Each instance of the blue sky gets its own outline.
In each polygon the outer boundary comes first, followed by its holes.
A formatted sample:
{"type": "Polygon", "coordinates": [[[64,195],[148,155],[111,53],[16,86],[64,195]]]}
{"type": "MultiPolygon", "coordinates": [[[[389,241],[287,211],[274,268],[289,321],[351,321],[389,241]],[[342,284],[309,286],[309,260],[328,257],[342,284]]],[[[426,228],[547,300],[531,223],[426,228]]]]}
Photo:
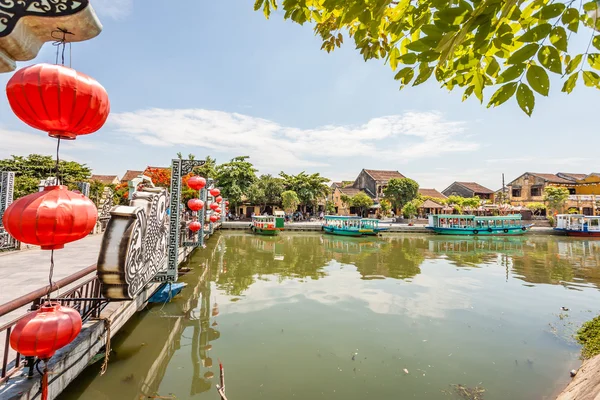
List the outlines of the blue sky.
{"type": "MultiPolygon", "coordinates": [[[[316,171],[333,180],[353,180],[362,168],[397,170],[425,186],[442,190],[454,181],[475,181],[495,190],[501,186],[501,174],[505,172],[507,182],[526,171],[587,173],[600,170],[597,160],[600,142],[594,117],[599,93],[580,84],[572,95],[560,94],[560,83],[553,82],[550,98],[538,98],[534,115],[529,119],[513,101],[496,109],[487,109],[473,99],[463,103],[459,92],[448,93],[433,82],[399,91],[390,68],[377,59],[366,63],[350,43],[330,54],[320,50],[320,42],[309,26],[298,26],[276,14],[267,22],[261,12],[253,12],[251,0],[208,1],[184,0],[169,2],[154,0],[91,0],[105,28],[98,38],[73,45],[73,67],[97,79],[108,91],[112,108],[108,123],[99,132],[61,145],[63,157],[89,164],[97,174],[122,174],[128,169],[142,169],[147,165],[168,165],[177,152],[192,153],[199,158],[210,155],[222,163],[237,155],[249,155],[261,173],[316,171]]],[[[21,123],[12,113],[5,97],[0,100],[0,158],[12,154],[53,153],[55,141],[21,123]]],[[[54,62],[54,47],[47,43],[34,62],[54,62]]],[[[11,74],[0,75],[0,85],[5,85],[11,74]]],[[[577,38],[573,46],[581,46],[588,38],[577,38]]]]}

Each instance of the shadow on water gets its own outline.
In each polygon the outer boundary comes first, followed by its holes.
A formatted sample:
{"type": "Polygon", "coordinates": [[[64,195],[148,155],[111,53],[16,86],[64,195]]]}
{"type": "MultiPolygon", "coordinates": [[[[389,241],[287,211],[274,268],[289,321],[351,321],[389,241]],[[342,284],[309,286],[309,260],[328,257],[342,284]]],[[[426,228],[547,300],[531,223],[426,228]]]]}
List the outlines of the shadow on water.
{"type": "Polygon", "coordinates": [[[567,379],[559,379],[566,363],[576,364],[578,348],[555,333],[560,322],[576,325],[590,316],[585,305],[600,299],[600,242],[557,237],[479,238],[398,235],[379,238],[350,238],[311,234],[285,234],[269,238],[234,232],[216,236],[206,249],[195,252],[188,265],[193,270],[180,279],[188,285],[172,303],[150,307],[137,315],[115,336],[107,374],[99,377],[100,361],[90,367],[59,397],[63,400],[137,399],[158,397],[184,399],[218,398],[214,386],[218,371],[217,353],[231,370],[228,393],[232,399],[275,399],[316,397],[354,400],[368,397],[387,398],[400,394],[429,400],[458,394],[451,388],[486,387],[485,399],[529,399],[533,394],[551,393],[567,379]],[[578,315],[557,314],[563,301],[580,311],[578,315]],[[337,387],[337,392],[325,396],[329,387],[337,387]]]}

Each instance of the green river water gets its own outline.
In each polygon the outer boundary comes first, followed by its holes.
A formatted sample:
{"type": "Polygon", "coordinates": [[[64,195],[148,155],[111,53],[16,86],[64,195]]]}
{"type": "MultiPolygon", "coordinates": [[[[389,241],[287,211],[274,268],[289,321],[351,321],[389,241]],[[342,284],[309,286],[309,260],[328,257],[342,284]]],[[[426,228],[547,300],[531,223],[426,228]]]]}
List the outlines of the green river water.
{"type": "Polygon", "coordinates": [[[600,313],[600,242],[545,236],[476,239],[438,236],[399,235],[380,238],[347,238],[310,233],[284,233],[277,237],[262,237],[236,231],[213,236],[205,249],[197,251],[187,265],[193,270],[179,279],[188,285],[170,304],[155,305],[138,314],[115,336],[108,371],[100,377],[100,362],[87,368],[59,399],[63,400],[140,399],[218,399],[219,359],[224,367],[228,400],[335,399],[465,399],[512,400],[551,399],[569,382],[568,370],[579,367],[579,347],[571,337],[580,324],[600,313]],[[465,397],[465,390],[477,394],[465,397]]]}

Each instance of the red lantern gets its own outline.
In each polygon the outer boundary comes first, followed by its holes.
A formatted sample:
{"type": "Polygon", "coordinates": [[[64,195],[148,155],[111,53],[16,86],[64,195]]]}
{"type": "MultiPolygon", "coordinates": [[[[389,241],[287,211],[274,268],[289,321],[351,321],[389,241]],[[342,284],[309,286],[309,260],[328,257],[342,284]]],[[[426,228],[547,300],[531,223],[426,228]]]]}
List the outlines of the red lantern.
{"type": "Polygon", "coordinates": [[[73,69],[61,65],[37,64],[18,70],[7,83],[6,92],[12,111],[24,122],[33,128],[45,131],[52,137],[66,139],[74,139],[79,135],[89,134],[98,131],[104,124],[110,111],[110,104],[106,90],[94,79],[73,69]]]}
{"type": "Polygon", "coordinates": [[[218,207],[213,210],[217,213],[221,213],[221,211],[222,211],[220,207],[218,207]]]}
{"type": "Polygon", "coordinates": [[[213,222],[213,223],[218,221],[218,217],[215,215],[211,215],[210,217],[210,221],[213,222]]]}
{"type": "Polygon", "coordinates": [[[43,191],[31,194],[18,199],[7,208],[3,216],[2,222],[7,232],[17,240],[28,244],[39,245],[44,250],[52,250],[64,248],[64,244],[78,240],[88,235],[95,226],[97,219],[97,210],[93,202],[86,197],[68,190],[66,186],[46,186],[43,191]]]}
{"type": "Polygon", "coordinates": [[[201,228],[201,223],[197,221],[194,221],[190,223],[189,228],[191,231],[196,232],[200,230],[201,228]]]}
{"type": "Polygon", "coordinates": [[[225,202],[226,207],[227,206],[229,206],[229,202],[227,199],[225,202]]]}
{"type": "Polygon", "coordinates": [[[62,306],[57,303],[46,303],[42,307],[35,311],[28,314],[16,324],[10,336],[10,345],[16,351],[25,356],[32,356],[46,360],[53,356],[56,351],[73,341],[79,333],[82,326],[82,322],[80,314],[75,310],[69,307],[62,306]]]}
{"type": "Polygon", "coordinates": [[[217,203],[221,203],[223,199],[221,196],[217,196],[215,199],[215,200],[217,203]]]}
{"type": "Polygon", "coordinates": [[[220,207],[218,205],[218,204],[214,202],[212,202],[209,207],[214,211],[215,210],[220,207]]]}
{"type": "Polygon", "coordinates": [[[210,194],[214,197],[219,196],[220,192],[220,189],[216,188],[214,188],[210,190],[210,194]]]}
{"type": "Polygon", "coordinates": [[[187,182],[188,187],[193,190],[200,190],[204,188],[206,184],[206,179],[200,176],[192,176],[187,182]]]}
{"type": "Polygon", "coordinates": [[[202,209],[204,207],[204,203],[202,200],[195,198],[191,199],[190,199],[187,204],[189,209],[193,211],[198,211],[202,209]]]}

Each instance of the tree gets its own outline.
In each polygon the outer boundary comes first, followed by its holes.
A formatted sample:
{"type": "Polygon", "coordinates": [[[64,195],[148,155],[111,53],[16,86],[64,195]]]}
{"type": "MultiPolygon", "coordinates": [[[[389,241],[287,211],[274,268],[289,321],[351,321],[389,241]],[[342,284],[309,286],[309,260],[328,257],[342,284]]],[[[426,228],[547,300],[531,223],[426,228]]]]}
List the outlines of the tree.
{"type": "Polygon", "coordinates": [[[409,178],[393,178],[389,180],[387,187],[384,190],[384,195],[391,203],[395,209],[401,209],[409,202],[418,196],[418,190],[419,186],[417,182],[409,178]]]}
{"type": "Polygon", "coordinates": [[[452,195],[446,199],[447,204],[451,206],[462,206],[464,201],[466,199],[460,196],[452,195]]]}
{"type": "Polygon", "coordinates": [[[284,180],[278,177],[274,177],[269,174],[265,175],[260,175],[258,182],[260,186],[264,192],[265,196],[265,203],[275,205],[281,204],[281,195],[284,190],[284,180]]]}
{"type": "Polygon", "coordinates": [[[541,215],[541,212],[547,209],[546,205],[540,202],[533,202],[527,204],[527,208],[532,211],[533,214],[538,216],[541,215]]]}
{"type": "Polygon", "coordinates": [[[263,205],[267,202],[265,192],[259,183],[260,182],[254,182],[247,190],[246,196],[249,202],[254,205],[263,205]]]}
{"type": "Polygon", "coordinates": [[[300,203],[300,201],[296,192],[291,190],[287,190],[281,194],[282,200],[282,204],[284,209],[288,214],[296,211],[300,203]]]}
{"type": "Polygon", "coordinates": [[[286,190],[292,190],[296,192],[304,211],[306,211],[306,206],[313,205],[320,199],[324,199],[329,192],[329,188],[326,184],[330,180],[323,177],[318,173],[307,175],[304,171],[296,175],[289,175],[282,172],[280,174],[284,181],[284,186],[286,190]]]}
{"type": "Polygon", "coordinates": [[[160,187],[169,188],[171,184],[171,168],[157,168],[149,167],[144,171],[144,175],[149,177],[154,185],[160,187]]]}
{"type": "Polygon", "coordinates": [[[341,194],[340,197],[340,199],[345,208],[349,208],[351,204],[352,197],[345,194],[341,194]]]}
{"type": "Polygon", "coordinates": [[[205,164],[199,167],[194,167],[193,171],[194,174],[204,177],[206,179],[211,178],[215,178],[217,174],[216,169],[217,165],[216,164],[216,160],[209,156],[206,156],[205,160],[205,164]]]}
{"type": "Polygon", "coordinates": [[[359,208],[360,212],[360,216],[364,216],[364,211],[372,206],[374,202],[373,201],[367,194],[363,192],[360,192],[351,198],[350,203],[353,207],[359,208]]]}
{"type": "MultiPolygon", "coordinates": [[[[0,171],[10,171],[15,172],[14,198],[19,198],[38,191],[38,186],[41,180],[56,176],[56,161],[52,156],[48,156],[37,154],[31,154],[26,157],[20,156],[11,156],[11,158],[0,160],[0,171]]],[[[59,165],[59,172],[61,183],[68,186],[71,189],[77,189],[76,183],[88,180],[91,174],[91,170],[87,165],[71,161],[60,160],[59,165]]]]}
{"type": "Polygon", "coordinates": [[[326,210],[327,215],[332,215],[336,213],[336,210],[335,205],[333,202],[329,201],[326,204],[326,210]]]}
{"type": "Polygon", "coordinates": [[[384,199],[380,201],[380,207],[381,215],[384,217],[388,216],[389,213],[391,209],[391,204],[388,200],[384,199]]]}
{"type": "Polygon", "coordinates": [[[467,198],[463,198],[461,205],[464,207],[467,207],[473,209],[477,208],[481,205],[481,201],[479,197],[478,196],[474,196],[474,197],[467,198]]]}
{"type": "Polygon", "coordinates": [[[418,209],[422,204],[422,202],[417,199],[413,199],[413,200],[405,204],[402,208],[402,213],[404,217],[405,218],[409,219],[413,218],[417,215],[418,211],[418,209]]]}
{"type": "Polygon", "coordinates": [[[548,205],[549,209],[553,211],[559,213],[563,211],[567,200],[569,196],[569,191],[567,188],[561,187],[547,186],[544,190],[544,200],[548,205]]]}
{"type": "Polygon", "coordinates": [[[230,162],[222,164],[216,167],[216,175],[218,185],[221,189],[222,196],[229,199],[233,209],[237,208],[236,206],[241,203],[243,197],[249,188],[257,179],[255,174],[257,170],[253,166],[248,160],[249,156],[239,156],[232,159],[230,162]]]}
{"type": "Polygon", "coordinates": [[[308,22],[323,41],[321,48],[330,52],[344,43],[343,32],[352,39],[365,60],[382,59],[389,64],[401,89],[410,84],[417,86],[433,78],[449,91],[458,88],[464,89],[463,101],[473,94],[482,104],[485,88],[497,86],[487,102],[487,107],[498,106],[515,96],[518,104],[525,113],[531,116],[535,103],[534,91],[543,96],[547,96],[550,88],[549,72],[563,81],[562,92],[571,93],[580,77],[586,86],[600,88],[600,77],[596,71],[600,70],[600,48],[600,39],[590,28],[600,28],[600,22],[587,13],[597,14],[597,1],[563,2],[548,0],[463,0],[459,1],[427,0],[418,1],[402,0],[355,1],[339,0],[316,1],[276,0],[255,0],[254,10],[263,9],[266,18],[282,2],[285,17],[301,25],[308,22]],[[568,44],[578,33],[589,36],[589,44],[584,53],[574,53],[568,50],[568,44]]]}

